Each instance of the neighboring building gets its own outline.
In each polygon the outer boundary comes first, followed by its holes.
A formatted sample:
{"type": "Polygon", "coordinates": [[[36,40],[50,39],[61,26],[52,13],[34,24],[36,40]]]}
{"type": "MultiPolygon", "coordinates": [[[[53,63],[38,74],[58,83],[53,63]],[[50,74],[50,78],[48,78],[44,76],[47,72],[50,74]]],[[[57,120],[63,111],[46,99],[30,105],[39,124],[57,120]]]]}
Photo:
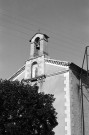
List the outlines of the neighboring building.
{"type": "MultiPolygon", "coordinates": [[[[21,81],[23,79],[28,80],[29,84],[34,85],[32,84],[37,83],[39,87],[39,91],[42,92],[50,94],[54,94],[55,99],[54,106],[56,108],[57,114],[58,112],[57,119],[59,124],[58,125],[54,130],[55,131],[55,135],[82,135],[82,108],[80,82],[81,68],[76,65],[73,63],[71,63],[63,61],[58,60],[50,59],[48,55],[47,48],[48,38],[50,38],[46,35],[41,33],[37,33],[32,37],[30,41],[31,45],[30,52],[30,56],[29,60],[27,60],[25,65],[16,72],[9,80],[13,80],[11,81],[17,80],[21,81]]],[[[87,100],[88,98],[88,93],[86,90],[86,86],[88,86],[88,82],[86,76],[86,71],[83,70],[82,73],[82,79],[84,86],[83,85],[84,90],[84,106],[85,130],[86,134],[84,135],[88,135],[89,133],[89,127],[88,129],[89,123],[89,105],[87,100]],[[87,97],[87,99],[86,99],[85,97],[87,97]]]]}

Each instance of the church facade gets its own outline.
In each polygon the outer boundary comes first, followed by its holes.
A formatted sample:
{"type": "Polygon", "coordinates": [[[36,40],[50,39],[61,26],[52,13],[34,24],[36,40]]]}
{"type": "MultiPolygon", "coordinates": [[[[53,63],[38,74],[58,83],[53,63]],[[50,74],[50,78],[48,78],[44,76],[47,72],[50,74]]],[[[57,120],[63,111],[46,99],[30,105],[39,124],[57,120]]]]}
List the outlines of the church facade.
{"type": "MultiPolygon", "coordinates": [[[[49,58],[47,50],[48,41],[49,37],[46,35],[41,33],[37,33],[31,38],[30,43],[31,48],[30,49],[30,57],[26,62],[24,66],[19,69],[16,73],[9,78],[9,80],[13,81],[17,80],[21,81],[23,79],[27,81],[28,81],[29,84],[32,85],[36,83],[39,87],[39,92],[43,92],[49,94],[54,94],[55,100],[54,104],[53,104],[56,110],[57,114],[57,120],[59,124],[58,125],[54,130],[55,131],[55,135],[84,135],[83,132],[83,126],[85,126],[85,130],[86,134],[89,133],[89,129],[87,128],[89,124],[88,120],[89,118],[88,111],[89,113],[89,106],[86,100],[86,98],[84,98],[84,103],[85,107],[84,109],[85,115],[84,119],[85,121],[82,125],[82,117],[83,111],[81,103],[81,99],[80,80],[81,68],[74,64],[75,63],[71,63],[64,61],[56,60],[49,58]]],[[[86,79],[86,71],[83,71],[83,83],[88,85],[86,79]]],[[[83,88],[85,92],[86,90],[84,89],[86,89],[85,85],[84,86],[83,88]]],[[[87,96],[87,92],[83,93],[87,96]]]]}

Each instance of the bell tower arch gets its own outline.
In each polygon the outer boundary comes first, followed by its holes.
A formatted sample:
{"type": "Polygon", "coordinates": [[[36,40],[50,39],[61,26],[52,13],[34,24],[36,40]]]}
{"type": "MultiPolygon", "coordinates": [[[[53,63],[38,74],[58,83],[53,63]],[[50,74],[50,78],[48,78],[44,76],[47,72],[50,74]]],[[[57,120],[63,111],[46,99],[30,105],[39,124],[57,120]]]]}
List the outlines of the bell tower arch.
{"type": "Polygon", "coordinates": [[[31,43],[30,48],[30,58],[32,58],[37,57],[42,55],[47,56],[48,56],[47,47],[48,39],[49,37],[45,34],[40,33],[36,33],[30,40],[30,45],[31,43]]]}

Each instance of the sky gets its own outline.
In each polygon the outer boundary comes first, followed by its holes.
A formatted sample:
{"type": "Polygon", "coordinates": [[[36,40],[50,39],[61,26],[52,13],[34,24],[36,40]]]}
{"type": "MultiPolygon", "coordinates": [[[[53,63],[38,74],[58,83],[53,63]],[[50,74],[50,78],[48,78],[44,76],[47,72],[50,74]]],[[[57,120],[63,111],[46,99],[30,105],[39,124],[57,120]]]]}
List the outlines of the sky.
{"type": "Polygon", "coordinates": [[[50,58],[59,60],[64,61],[72,62],[76,64],[81,67],[82,65],[83,58],[85,49],[85,47],[89,45],[89,0],[0,0],[0,78],[4,79],[8,79],[24,65],[27,59],[29,59],[30,49],[30,43],[29,41],[33,35],[39,31],[49,36],[48,49],[49,54],[50,58]]]}

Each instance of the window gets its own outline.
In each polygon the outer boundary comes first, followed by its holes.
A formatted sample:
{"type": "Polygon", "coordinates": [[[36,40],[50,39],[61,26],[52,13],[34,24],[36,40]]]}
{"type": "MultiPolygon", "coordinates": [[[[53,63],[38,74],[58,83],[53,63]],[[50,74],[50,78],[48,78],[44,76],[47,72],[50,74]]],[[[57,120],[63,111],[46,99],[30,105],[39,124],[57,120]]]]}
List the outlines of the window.
{"type": "Polygon", "coordinates": [[[32,78],[36,78],[38,75],[38,65],[36,61],[32,63],[31,71],[32,75],[32,78]]]}

